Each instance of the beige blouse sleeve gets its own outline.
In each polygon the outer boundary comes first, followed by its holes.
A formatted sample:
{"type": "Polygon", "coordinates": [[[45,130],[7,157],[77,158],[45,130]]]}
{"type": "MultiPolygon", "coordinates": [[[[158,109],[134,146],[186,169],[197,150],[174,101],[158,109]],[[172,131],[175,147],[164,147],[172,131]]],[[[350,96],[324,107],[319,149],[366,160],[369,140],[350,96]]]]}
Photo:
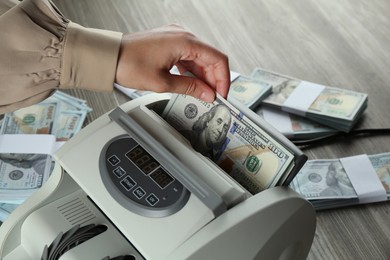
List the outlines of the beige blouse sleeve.
{"type": "Polygon", "coordinates": [[[53,3],[48,0],[25,0],[3,13],[0,18],[0,114],[39,102],[50,95],[55,89],[76,88],[81,88],[99,91],[107,91],[112,90],[114,81],[117,61],[122,33],[86,28],[70,21],[60,13],[53,3]]]}

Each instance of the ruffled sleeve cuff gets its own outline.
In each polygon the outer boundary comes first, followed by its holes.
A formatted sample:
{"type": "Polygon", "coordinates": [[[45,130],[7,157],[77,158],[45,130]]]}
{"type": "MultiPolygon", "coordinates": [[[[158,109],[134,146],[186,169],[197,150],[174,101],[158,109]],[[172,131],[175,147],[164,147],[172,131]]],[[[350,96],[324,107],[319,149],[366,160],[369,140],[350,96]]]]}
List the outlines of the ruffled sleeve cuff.
{"type": "Polygon", "coordinates": [[[115,76],[116,68],[122,33],[95,29],[85,28],[73,22],[69,22],[67,26],[67,31],[65,35],[63,55],[61,63],[60,74],[60,88],[80,88],[89,89],[97,91],[106,91],[112,89],[115,76]]]}
{"type": "Polygon", "coordinates": [[[0,16],[0,114],[36,103],[46,98],[56,89],[75,88],[81,88],[99,91],[109,91],[113,89],[122,33],[88,28],[83,27],[68,20],[50,0],[24,0],[0,16]]]}

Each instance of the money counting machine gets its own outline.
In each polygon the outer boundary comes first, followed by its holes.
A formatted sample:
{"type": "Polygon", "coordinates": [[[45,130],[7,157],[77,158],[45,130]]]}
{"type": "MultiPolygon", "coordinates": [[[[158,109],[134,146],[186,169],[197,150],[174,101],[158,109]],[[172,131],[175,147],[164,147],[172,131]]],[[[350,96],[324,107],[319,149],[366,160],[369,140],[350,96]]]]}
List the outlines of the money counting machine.
{"type": "MultiPolygon", "coordinates": [[[[270,188],[256,194],[251,194],[210,160],[194,151],[188,142],[159,116],[171,95],[166,94],[151,94],[131,101],[97,119],[72,138],[55,153],[56,165],[50,178],[45,185],[14,211],[0,229],[0,258],[4,260],[55,259],[167,259],[171,260],[198,259],[306,259],[313,240],[316,223],[315,211],[309,203],[287,187],[281,186],[270,188]],[[143,159],[149,162],[141,164],[143,159]]],[[[245,114],[251,112],[242,108],[245,114]]]]}

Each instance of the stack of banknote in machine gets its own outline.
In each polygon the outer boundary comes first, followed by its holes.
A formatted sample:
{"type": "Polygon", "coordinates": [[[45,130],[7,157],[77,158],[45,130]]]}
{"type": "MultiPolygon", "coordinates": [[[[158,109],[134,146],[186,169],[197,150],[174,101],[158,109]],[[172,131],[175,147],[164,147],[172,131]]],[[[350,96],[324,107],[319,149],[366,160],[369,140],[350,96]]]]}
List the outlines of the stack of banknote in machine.
{"type": "MultiPolygon", "coordinates": [[[[4,140],[10,137],[18,137],[13,140],[19,140],[23,137],[27,141],[43,135],[53,140],[53,143],[58,145],[68,140],[81,129],[87,114],[91,110],[84,101],[58,91],[49,98],[37,104],[5,114],[1,122],[0,137],[3,141],[0,143],[4,146],[4,140]]],[[[16,207],[44,184],[51,174],[53,166],[53,162],[50,154],[21,153],[24,151],[16,153],[10,153],[4,152],[0,153],[0,222],[16,207]]],[[[25,143],[25,147],[30,151],[35,149],[29,143],[25,143]]],[[[2,151],[7,151],[7,147],[0,147],[2,151]]],[[[44,145],[39,142],[38,146],[44,145]]],[[[12,147],[12,144],[6,143],[12,147]]]]}
{"type": "Polygon", "coordinates": [[[305,155],[285,137],[240,102],[234,101],[230,103],[218,95],[214,103],[207,103],[190,96],[173,94],[164,111],[162,117],[186,139],[193,149],[210,159],[251,193],[254,194],[271,187],[281,185],[288,185],[307,159],[305,155]]]}
{"type": "Polygon", "coordinates": [[[302,80],[256,68],[250,76],[258,81],[272,85],[272,94],[265,98],[262,102],[263,106],[268,106],[304,117],[332,128],[345,132],[349,132],[361,117],[367,106],[367,94],[340,88],[326,86],[302,80]]]}
{"type": "Polygon", "coordinates": [[[361,155],[342,158],[338,159],[320,160],[308,160],[291,183],[290,187],[299,193],[305,198],[311,202],[316,209],[320,210],[347,206],[377,202],[390,200],[390,152],[385,153],[370,155],[361,155]]]}

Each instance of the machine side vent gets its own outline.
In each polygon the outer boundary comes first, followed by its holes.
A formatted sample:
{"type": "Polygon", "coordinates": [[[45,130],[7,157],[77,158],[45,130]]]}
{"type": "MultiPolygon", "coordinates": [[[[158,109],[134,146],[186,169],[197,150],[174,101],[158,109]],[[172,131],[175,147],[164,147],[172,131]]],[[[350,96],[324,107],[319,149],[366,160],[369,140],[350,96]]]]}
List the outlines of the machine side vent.
{"type": "Polygon", "coordinates": [[[91,211],[89,207],[79,198],[76,198],[63,204],[57,207],[60,212],[68,222],[72,225],[81,225],[92,220],[96,218],[95,214],[91,211]]]}

